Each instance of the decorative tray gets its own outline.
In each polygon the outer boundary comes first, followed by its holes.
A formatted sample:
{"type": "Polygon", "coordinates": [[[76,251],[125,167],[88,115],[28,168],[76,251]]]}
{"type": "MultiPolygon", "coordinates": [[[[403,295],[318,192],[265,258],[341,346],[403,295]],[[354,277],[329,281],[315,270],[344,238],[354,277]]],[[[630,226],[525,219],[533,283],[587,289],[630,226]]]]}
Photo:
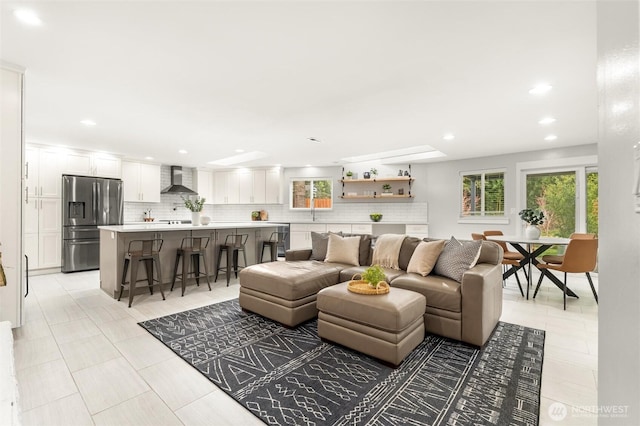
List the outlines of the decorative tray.
{"type": "Polygon", "coordinates": [[[354,293],[368,295],[378,295],[385,294],[389,293],[390,289],[389,284],[383,281],[379,283],[377,288],[371,287],[367,281],[359,280],[350,280],[347,286],[348,290],[354,293]]]}

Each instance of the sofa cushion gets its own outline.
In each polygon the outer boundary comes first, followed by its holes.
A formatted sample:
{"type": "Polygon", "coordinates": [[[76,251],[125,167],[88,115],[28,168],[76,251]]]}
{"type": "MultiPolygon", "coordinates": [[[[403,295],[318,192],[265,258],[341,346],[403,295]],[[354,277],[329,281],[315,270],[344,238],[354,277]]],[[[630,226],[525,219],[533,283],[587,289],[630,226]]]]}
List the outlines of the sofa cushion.
{"type": "Polygon", "coordinates": [[[338,281],[340,272],[346,265],[307,260],[308,261],[284,262],[272,262],[252,265],[241,270],[239,274],[240,286],[288,300],[297,300],[312,295],[316,295],[319,290],[328,286],[335,285],[338,281]]]}
{"type": "Polygon", "coordinates": [[[429,242],[420,242],[414,251],[407,268],[407,272],[416,273],[426,277],[431,272],[437,261],[444,247],[445,242],[442,240],[439,241],[429,242]]]}
{"type": "Polygon", "coordinates": [[[460,242],[452,236],[450,241],[448,241],[438,259],[433,271],[435,274],[452,279],[460,283],[464,272],[474,266],[478,259],[483,240],[460,242]]]}
{"type": "Polygon", "coordinates": [[[398,260],[399,268],[406,271],[411,258],[415,249],[421,240],[419,238],[407,236],[402,243],[398,260]]]}
{"type": "Polygon", "coordinates": [[[325,262],[343,263],[343,264],[359,266],[359,251],[361,238],[357,236],[353,237],[344,237],[334,234],[330,234],[327,248],[327,252],[325,262]]]}
{"type": "Polygon", "coordinates": [[[417,292],[424,295],[426,299],[427,306],[454,312],[461,312],[461,284],[451,279],[434,275],[429,275],[425,277],[414,273],[407,273],[391,281],[390,286],[417,292]]]}
{"type": "Polygon", "coordinates": [[[369,263],[371,252],[371,248],[372,236],[369,234],[343,234],[343,236],[348,237],[358,236],[361,238],[359,250],[359,265],[368,265],[369,263]]]}
{"type": "MultiPolygon", "coordinates": [[[[312,249],[311,255],[309,259],[312,260],[324,261],[326,257],[329,237],[333,232],[323,233],[319,233],[311,231],[312,249]]],[[[339,231],[336,235],[343,235],[339,231]]]]}

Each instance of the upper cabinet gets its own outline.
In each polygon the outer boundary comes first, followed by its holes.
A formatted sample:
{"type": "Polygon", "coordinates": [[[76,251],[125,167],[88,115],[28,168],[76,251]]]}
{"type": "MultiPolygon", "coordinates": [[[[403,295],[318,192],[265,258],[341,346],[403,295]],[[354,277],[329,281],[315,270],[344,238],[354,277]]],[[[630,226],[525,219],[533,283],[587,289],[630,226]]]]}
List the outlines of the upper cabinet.
{"type": "Polygon", "coordinates": [[[213,174],[211,171],[203,170],[197,170],[194,176],[194,190],[198,193],[199,197],[205,199],[205,204],[214,204],[214,195],[213,178],[213,174]]]}
{"type": "Polygon", "coordinates": [[[34,147],[30,147],[25,148],[25,189],[28,197],[40,197],[55,198],[61,196],[61,176],[63,172],[63,166],[65,159],[64,155],[52,149],[34,147]]]}
{"type": "Polygon", "coordinates": [[[161,178],[160,165],[156,165],[136,162],[122,161],[121,165],[122,173],[124,200],[126,202],[160,202],[161,178]]]}
{"type": "Polygon", "coordinates": [[[281,179],[281,173],[279,168],[272,169],[243,169],[227,171],[218,171],[214,173],[214,204],[276,204],[280,203],[281,179]]]}
{"type": "Polygon", "coordinates": [[[63,169],[66,174],[112,178],[121,178],[121,161],[119,158],[106,154],[74,151],[66,153],[63,169]]]}

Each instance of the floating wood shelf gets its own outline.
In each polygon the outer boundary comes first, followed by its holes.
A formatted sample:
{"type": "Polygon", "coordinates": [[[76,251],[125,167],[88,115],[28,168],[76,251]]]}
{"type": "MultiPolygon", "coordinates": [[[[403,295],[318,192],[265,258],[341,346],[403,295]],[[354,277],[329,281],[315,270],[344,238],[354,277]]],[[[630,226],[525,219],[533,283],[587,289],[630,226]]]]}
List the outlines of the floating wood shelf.
{"type": "Polygon", "coordinates": [[[373,196],[367,195],[345,195],[341,196],[341,198],[346,199],[387,199],[408,198],[413,198],[413,195],[399,195],[393,194],[395,195],[384,195],[386,196],[378,195],[373,196]]]}

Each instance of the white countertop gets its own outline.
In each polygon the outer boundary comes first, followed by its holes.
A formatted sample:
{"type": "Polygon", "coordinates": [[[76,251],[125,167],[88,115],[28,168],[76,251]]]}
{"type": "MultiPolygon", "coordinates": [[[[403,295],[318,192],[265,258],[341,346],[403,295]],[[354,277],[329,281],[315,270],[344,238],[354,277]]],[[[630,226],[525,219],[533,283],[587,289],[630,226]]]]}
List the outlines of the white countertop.
{"type": "Polygon", "coordinates": [[[249,221],[245,222],[212,222],[207,225],[177,224],[157,223],[148,224],[148,223],[122,225],[102,226],[97,227],[101,230],[126,233],[129,232],[144,232],[177,231],[190,231],[222,229],[242,229],[265,228],[271,228],[279,226],[288,226],[288,223],[284,223],[261,221],[249,221]]]}

